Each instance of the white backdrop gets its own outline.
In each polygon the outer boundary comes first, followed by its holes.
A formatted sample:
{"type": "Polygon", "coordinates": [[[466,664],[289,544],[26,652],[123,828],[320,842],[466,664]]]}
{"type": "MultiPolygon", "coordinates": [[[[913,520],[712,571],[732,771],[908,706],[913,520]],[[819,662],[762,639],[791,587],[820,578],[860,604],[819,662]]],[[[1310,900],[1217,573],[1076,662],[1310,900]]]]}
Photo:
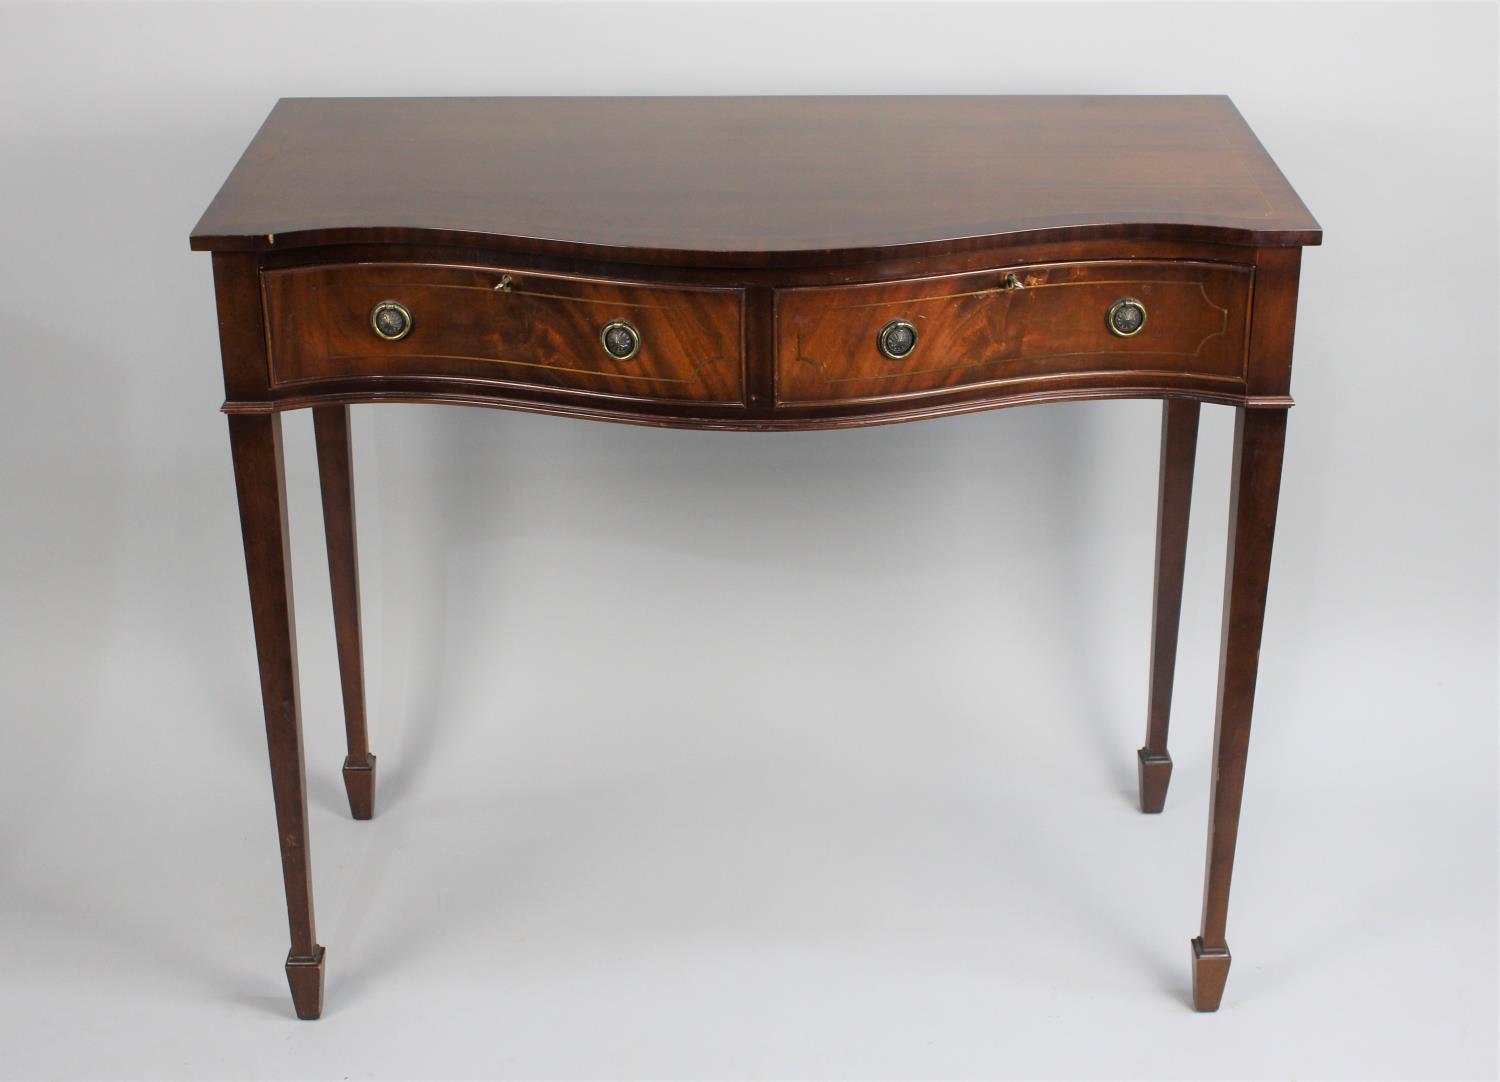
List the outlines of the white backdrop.
{"type": "Polygon", "coordinates": [[[0,1073],[14,1077],[1484,1077],[1496,1072],[1496,662],[1497,506],[1496,10],[1491,4],[141,5],[0,5],[0,360],[0,1073]],[[1134,812],[1134,754],[1143,729],[1158,410],[1153,402],[1040,407],[874,430],[773,436],[667,432],[491,412],[397,406],[355,409],[372,738],[382,771],[375,822],[350,822],[338,776],[342,734],[308,417],[286,419],[316,886],[329,977],[324,1020],[295,1024],[281,971],[287,939],[225,430],[208,257],[187,251],[187,232],[276,98],[285,95],[943,92],[1228,92],[1326,229],[1326,246],[1306,253],[1288,455],[1229,939],[1236,959],[1221,1013],[1188,1010],[1188,943],[1198,920],[1228,480],[1229,410],[1204,410],[1173,740],[1176,774],[1161,818],[1134,812]]]}

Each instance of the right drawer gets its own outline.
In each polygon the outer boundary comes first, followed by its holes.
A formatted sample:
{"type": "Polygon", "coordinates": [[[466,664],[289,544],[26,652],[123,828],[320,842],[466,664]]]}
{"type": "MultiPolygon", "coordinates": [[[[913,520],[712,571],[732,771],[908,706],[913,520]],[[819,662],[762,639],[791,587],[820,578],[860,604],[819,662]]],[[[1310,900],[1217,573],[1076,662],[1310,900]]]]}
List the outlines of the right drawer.
{"type": "Polygon", "coordinates": [[[1167,372],[1242,385],[1245,374],[1247,325],[1253,270],[1250,266],[1189,261],[1095,261],[1030,265],[961,275],[851,286],[788,289],[776,292],[776,384],[778,404],[797,404],[921,396],[988,383],[1122,371],[1167,372]]]}

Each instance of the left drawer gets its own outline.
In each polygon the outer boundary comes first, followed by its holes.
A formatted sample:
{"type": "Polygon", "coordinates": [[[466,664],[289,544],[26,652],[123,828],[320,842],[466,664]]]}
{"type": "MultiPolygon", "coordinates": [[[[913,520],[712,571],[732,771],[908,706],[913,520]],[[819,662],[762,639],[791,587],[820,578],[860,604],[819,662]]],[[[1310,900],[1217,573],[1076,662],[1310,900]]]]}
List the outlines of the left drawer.
{"type": "Polygon", "coordinates": [[[741,290],[671,286],[450,265],[381,263],[311,266],[262,272],[272,384],[275,388],[354,379],[456,381],[559,390],[643,400],[741,404],[744,398],[741,290]]]}

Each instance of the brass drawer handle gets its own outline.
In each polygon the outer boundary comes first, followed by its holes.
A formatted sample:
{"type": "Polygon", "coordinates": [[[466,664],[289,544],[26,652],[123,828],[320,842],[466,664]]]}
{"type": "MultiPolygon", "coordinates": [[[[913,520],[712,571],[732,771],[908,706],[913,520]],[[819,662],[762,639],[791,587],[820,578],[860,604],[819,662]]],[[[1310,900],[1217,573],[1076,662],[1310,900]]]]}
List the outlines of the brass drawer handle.
{"type": "Polygon", "coordinates": [[[405,305],[393,300],[387,300],[377,304],[372,311],[370,319],[371,327],[378,336],[389,341],[397,341],[403,339],[410,333],[413,323],[411,312],[405,305]]]}
{"type": "Polygon", "coordinates": [[[902,319],[897,319],[888,323],[882,328],[877,337],[877,345],[881,354],[890,360],[903,360],[914,351],[918,338],[917,328],[910,322],[902,319]]]}
{"type": "Polygon", "coordinates": [[[1131,337],[1137,334],[1144,328],[1146,321],[1146,309],[1140,301],[1129,297],[1119,299],[1110,306],[1107,315],[1107,325],[1111,332],[1120,337],[1131,337]]]}
{"type": "Polygon", "coordinates": [[[615,320],[608,323],[601,329],[600,338],[603,348],[612,359],[619,361],[626,361],[635,357],[641,348],[641,335],[631,323],[621,320],[615,320]]]}

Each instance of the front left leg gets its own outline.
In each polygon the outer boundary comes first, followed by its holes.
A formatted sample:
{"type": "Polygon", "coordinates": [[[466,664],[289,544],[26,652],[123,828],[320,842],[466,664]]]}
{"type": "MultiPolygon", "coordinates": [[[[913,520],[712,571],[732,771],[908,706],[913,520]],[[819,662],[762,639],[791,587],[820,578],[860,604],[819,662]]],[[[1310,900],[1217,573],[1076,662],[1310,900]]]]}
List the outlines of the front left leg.
{"type": "Polygon", "coordinates": [[[1240,407],[1237,414],[1217,712],[1204,903],[1200,935],[1192,941],[1194,1007],[1201,1012],[1218,1010],[1231,963],[1225,935],[1229,894],[1239,819],[1282,467],[1286,422],[1285,408],[1249,409],[1240,407]]]}
{"type": "Polygon", "coordinates": [[[307,812],[280,417],[275,413],[231,415],[228,422],[245,553],[291,941],[285,969],[298,1018],[318,1019],[322,1004],[324,948],[316,942],[308,840],[307,812]]]}

